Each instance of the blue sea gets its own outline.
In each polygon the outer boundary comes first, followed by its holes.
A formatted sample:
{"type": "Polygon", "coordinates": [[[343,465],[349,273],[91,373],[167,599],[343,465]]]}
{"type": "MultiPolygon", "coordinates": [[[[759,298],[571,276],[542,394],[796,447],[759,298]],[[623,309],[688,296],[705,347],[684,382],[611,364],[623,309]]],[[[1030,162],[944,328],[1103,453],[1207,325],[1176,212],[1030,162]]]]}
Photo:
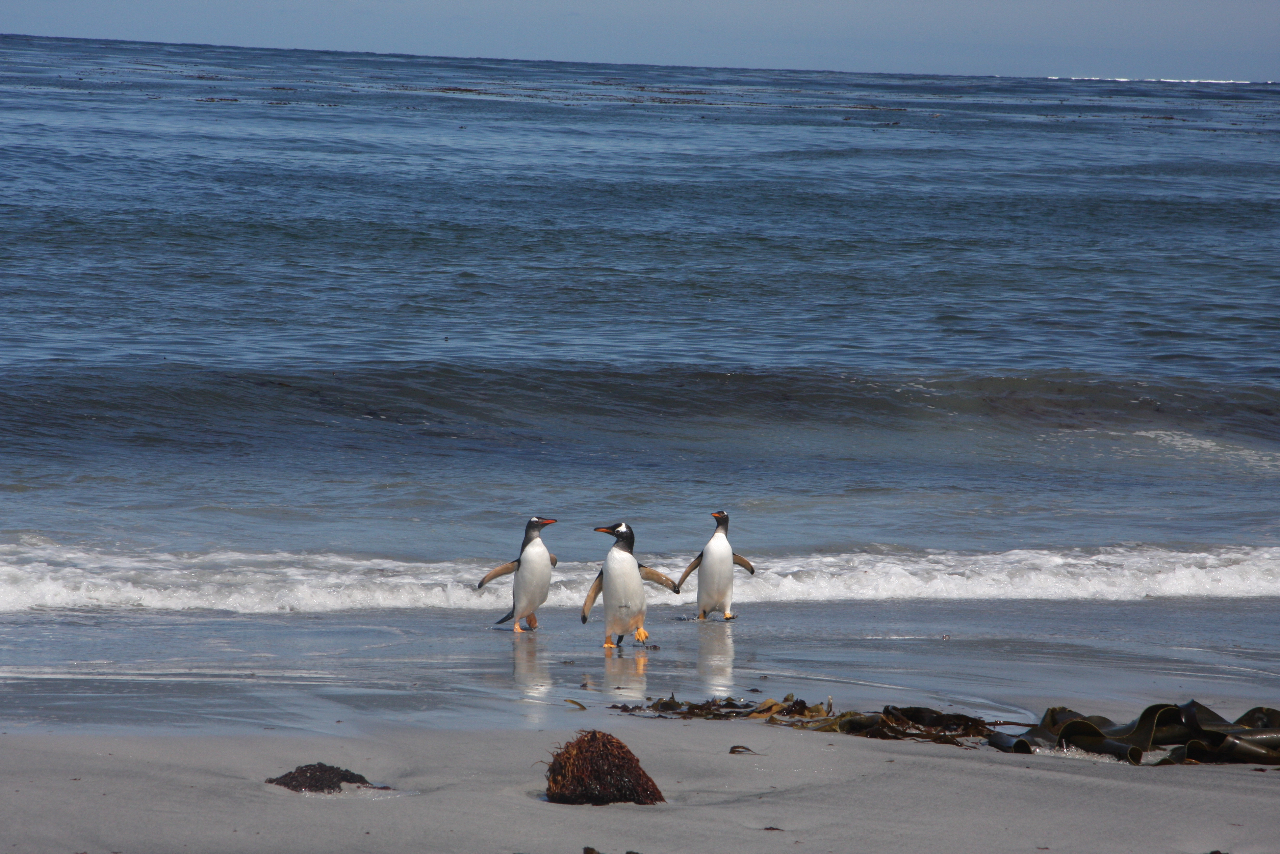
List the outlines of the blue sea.
{"type": "Polygon", "coordinates": [[[653,693],[740,695],[765,675],[806,696],[832,693],[849,704],[948,704],[1005,716],[1095,697],[1105,711],[1171,700],[1280,705],[1280,84],[893,75],[507,61],[41,38],[0,35],[0,717],[9,725],[73,722],[313,724],[334,710],[425,722],[461,705],[493,711],[653,693]],[[599,625],[580,626],[576,612],[610,542],[592,528],[626,520],[642,560],[677,577],[711,534],[718,509],[731,514],[730,540],[758,569],[736,580],[737,623],[691,623],[694,595],[650,589],[652,650],[602,658],[599,625]],[[535,637],[490,628],[510,606],[509,581],[474,589],[486,569],[516,557],[527,517],[556,517],[544,538],[561,561],[535,637]]]}

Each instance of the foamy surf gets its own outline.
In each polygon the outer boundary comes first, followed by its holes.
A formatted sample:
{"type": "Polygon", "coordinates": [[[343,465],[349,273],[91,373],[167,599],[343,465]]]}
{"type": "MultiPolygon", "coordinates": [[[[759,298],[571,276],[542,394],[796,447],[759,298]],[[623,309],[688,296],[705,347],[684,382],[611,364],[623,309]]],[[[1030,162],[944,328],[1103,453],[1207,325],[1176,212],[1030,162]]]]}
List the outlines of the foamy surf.
{"type": "MultiPolygon", "coordinates": [[[[108,551],[61,545],[35,537],[0,547],[0,611],[92,609],[219,610],[242,613],[325,612],[373,609],[464,609],[504,611],[509,605],[509,579],[477,591],[474,585],[489,565],[478,562],[421,563],[330,554],[256,553],[225,551],[200,554],[108,551]]],[[[1084,550],[1017,550],[995,553],[924,552],[860,553],[760,558],[755,576],[738,575],[735,591],[736,602],[911,600],[1131,600],[1154,597],[1280,597],[1280,548],[1218,548],[1192,552],[1140,546],[1084,550]]],[[[554,574],[548,606],[579,607],[599,564],[564,562],[554,574]]],[[[691,581],[680,597],[653,587],[650,602],[668,604],[693,602],[695,586],[691,581]]],[[[650,562],[669,574],[679,574],[690,556],[676,556],[650,562]]]]}

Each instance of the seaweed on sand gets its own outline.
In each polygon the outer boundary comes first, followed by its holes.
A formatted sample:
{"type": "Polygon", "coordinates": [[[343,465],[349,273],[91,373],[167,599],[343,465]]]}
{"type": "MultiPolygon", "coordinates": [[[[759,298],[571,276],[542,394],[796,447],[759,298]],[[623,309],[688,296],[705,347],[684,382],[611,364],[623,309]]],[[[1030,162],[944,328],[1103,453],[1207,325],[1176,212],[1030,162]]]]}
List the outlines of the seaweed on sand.
{"type": "Polygon", "coordinates": [[[615,736],[596,730],[581,730],[577,738],[564,745],[554,754],[547,771],[547,799],[555,803],[600,805],[623,802],[649,805],[666,801],[654,782],[642,768],[633,753],[615,736]]]}
{"type": "Polygon", "coordinates": [[[959,745],[958,739],[984,737],[992,731],[986,722],[965,715],[947,714],[919,707],[899,708],[887,705],[881,713],[864,714],[853,712],[834,714],[830,697],[825,704],[811,704],[788,693],[781,701],[769,698],[757,704],[731,698],[713,698],[703,703],[683,702],[673,696],[655,701],[646,706],[617,705],[610,707],[626,713],[653,712],[655,717],[699,718],[711,720],[740,719],[762,719],[770,724],[805,728],[888,739],[914,739],[959,745]]]}
{"type": "Polygon", "coordinates": [[[296,792],[339,793],[343,783],[354,784],[370,788],[389,789],[390,787],[374,787],[363,775],[344,769],[322,763],[316,763],[308,765],[298,766],[295,770],[275,778],[268,778],[265,783],[278,785],[296,792]]]}
{"type": "MultiPolygon", "coordinates": [[[[654,712],[653,717],[675,717],[686,720],[696,718],[719,720],[738,718],[765,718],[776,715],[813,717],[823,714],[823,706],[811,706],[789,694],[780,702],[770,699],[758,704],[727,697],[723,699],[712,698],[702,703],[676,700],[673,693],[670,698],[663,698],[644,705],[629,706],[625,704],[608,707],[627,713],[654,712]]],[[[830,713],[829,702],[825,713],[830,713]]]]}
{"type": "Polygon", "coordinates": [[[999,732],[989,743],[1005,752],[1030,753],[1037,747],[1075,747],[1088,752],[1107,754],[1139,765],[1144,754],[1158,748],[1167,748],[1167,753],[1156,764],[1242,763],[1280,766],[1280,711],[1258,706],[1231,722],[1193,700],[1180,705],[1166,703],[1149,706],[1133,721],[1121,725],[1101,716],[1085,716],[1065,707],[1048,708],[1040,723],[1017,737],[999,732]]]}
{"type": "Polygon", "coordinates": [[[1164,703],[1148,707],[1133,721],[1122,725],[1101,716],[1085,716],[1064,707],[1049,708],[1039,724],[992,721],[920,707],[885,706],[881,712],[834,714],[830,697],[825,705],[812,705],[789,694],[781,701],[770,699],[756,704],[728,698],[697,703],[678,701],[673,695],[646,705],[610,707],[631,714],[650,712],[655,717],[699,718],[717,720],[741,718],[762,719],[771,724],[890,740],[908,739],[970,747],[980,740],[1004,752],[1031,753],[1037,748],[1073,748],[1140,764],[1144,755],[1156,749],[1165,751],[1155,764],[1243,763],[1280,766],[1280,710],[1258,706],[1231,722],[1194,700],[1180,705],[1164,703]],[[1015,736],[999,730],[1014,726],[1026,727],[1026,732],[1015,736]]]}

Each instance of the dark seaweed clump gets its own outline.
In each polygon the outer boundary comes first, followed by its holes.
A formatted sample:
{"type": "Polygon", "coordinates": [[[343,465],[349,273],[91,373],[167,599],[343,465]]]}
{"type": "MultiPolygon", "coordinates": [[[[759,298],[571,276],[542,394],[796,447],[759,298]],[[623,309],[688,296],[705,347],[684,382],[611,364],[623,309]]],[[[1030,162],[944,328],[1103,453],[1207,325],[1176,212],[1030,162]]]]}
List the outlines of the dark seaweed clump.
{"type": "Polygon", "coordinates": [[[355,784],[372,787],[370,783],[363,775],[344,769],[322,763],[299,766],[294,770],[279,777],[267,779],[265,783],[278,785],[296,792],[340,793],[342,783],[355,784]]]}
{"type": "Polygon", "coordinates": [[[674,717],[686,720],[696,718],[711,720],[721,720],[739,718],[769,718],[771,723],[777,723],[776,717],[801,718],[816,718],[830,715],[830,700],[825,708],[821,705],[811,705],[789,693],[781,702],[771,699],[756,703],[727,697],[723,699],[713,698],[701,703],[677,700],[673,694],[668,698],[662,698],[645,705],[616,704],[608,707],[626,713],[654,712],[653,717],[674,717]]]}
{"type": "Polygon", "coordinates": [[[1049,708],[1039,724],[992,721],[920,707],[885,706],[881,712],[833,712],[830,699],[825,706],[809,704],[789,694],[781,701],[771,699],[755,704],[729,698],[696,703],[676,700],[674,695],[645,705],[611,707],[628,714],[651,713],[653,717],[699,718],[717,720],[740,718],[762,719],[771,724],[890,740],[907,739],[973,747],[982,741],[1005,752],[1032,753],[1036,749],[1076,748],[1091,753],[1107,755],[1138,765],[1149,752],[1157,765],[1240,763],[1280,766],[1280,710],[1257,706],[1231,722],[1194,700],[1180,705],[1166,703],[1149,706],[1131,723],[1117,723],[1101,716],[1086,716],[1065,707],[1049,708]],[[996,728],[1026,727],[1022,735],[1011,735],[996,728]]]}
{"type": "Polygon", "coordinates": [[[966,715],[942,713],[928,708],[886,706],[882,712],[866,714],[851,712],[833,714],[830,698],[826,704],[811,704],[788,693],[782,701],[768,699],[756,704],[727,697],[723,699],[713,698],[701,703],[678,701],[674,696],[657,700],[647,705],[617,705],[609,707],[627,713],[653,712],[655,717],[719,720],[740,718],[763,719],[766,723],[859,735],[866,737],[886,739],[912,739],[963,746],[961,738],[984,738],[1003,722],[990,723],[966,715]]]}
{"type": "Polygon", "coordinates": [[[547,799],[555,803],[600,805],[623,802],[649,805],[666,801],[654,782],[642,768],[633,753],[618,739],[610,734],[594,730],[582,730],[576,739],[564,745],[553,757],[547,771],[547,799]]]}
{"type": "Polygon", "coordinates": [[[1145,753],[1162,749],[1167,752],[1155,764],[1211,764],[1234,763],[1280,765],[1280,710],[1256,706],[1231,723],[1206,706],[1193,700],[1180,705],[1166,703],[1149,706],[1134,721],[1119,724],[1101,716],[1085,716],[1065,707],[1055,707],[1047,710],[1040,723],[1019,736],[997,733],[989,739],[992,745],[1006,752],[1031,753],[1035,747],[1074,747],[1089,752],[1109,755],[1139,765],[1145,753]]]}
{"type": "Polygon", "coordinates": [[[929,708],[886,706],[881,713],[848,713],[824,720],[822,724],[811,728],[826,731],[836,731],[871,738],[890,740],[909,739],[969,747],[961,739],[989,738],[995,731],[991,728],[993,724],[962,714],[943,713],[929,708]]]}

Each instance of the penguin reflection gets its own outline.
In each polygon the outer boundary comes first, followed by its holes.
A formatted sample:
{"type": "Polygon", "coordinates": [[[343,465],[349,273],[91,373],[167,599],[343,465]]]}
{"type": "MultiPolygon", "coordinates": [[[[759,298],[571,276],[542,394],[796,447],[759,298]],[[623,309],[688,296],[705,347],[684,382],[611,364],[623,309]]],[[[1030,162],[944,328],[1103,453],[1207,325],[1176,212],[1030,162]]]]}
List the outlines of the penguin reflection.
{"type": "Polygon", "coordinates": [[[610,648],[605,651],[604,664],[605,668],[603,689],[607,693],[627,700],[645,700],[647,688],[646,672],[649,656],[642,650],[638,650],[633,656],[624,656],[621,651],[610,648]]]}
{"type": "Polygon", "coordinates": [[[528,698],[543,697],[551,691],[551,678],[549,669],[539,654],[538,638],[530,632],[517,635],[513,634],[512,639],[513,680],[516,687],[528,698]]]}
{"type": "Polygon", "coordinates": [[[726,696],[732,694],[733,686],[734,643],[732,633],[733,629],[732,624],[703,622],[698,625],[699,639],[697,666],[698,675],[704,689],[710,696],[726,696]]]}

